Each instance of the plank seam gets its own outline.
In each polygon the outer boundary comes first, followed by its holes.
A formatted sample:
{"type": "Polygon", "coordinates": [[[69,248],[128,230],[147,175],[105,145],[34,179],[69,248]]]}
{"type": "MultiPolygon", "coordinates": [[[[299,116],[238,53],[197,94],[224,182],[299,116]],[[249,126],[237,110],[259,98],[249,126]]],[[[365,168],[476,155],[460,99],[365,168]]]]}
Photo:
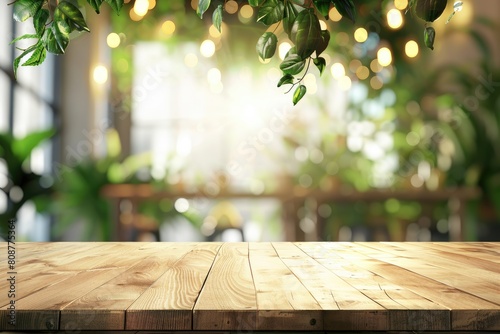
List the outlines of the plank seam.
{"type": "Polygon", "coordinates": [[[250,271],[250,274],[252,278],[253,287],[254,287],[255,302],[257,307],[256,308],[258,311],[258,298],[257,289],[256,287],[254,275],[250,258],[250,244],[248,241],[247,243],[248,250],[247,255],[247,259],[250,271]]]}
{"type": "Polygon", "coordinates": [[[196,306],[196,305],[205,286],[206,282],[215,263],[221,250],[225,243],[222,243],[217,250],[217,251],[209,268],[201,286],[197,296],[193,303],[193,306],[191,312],[191,331],[194,331],[194,318],[195,318],[194,314],[196,306]]]}

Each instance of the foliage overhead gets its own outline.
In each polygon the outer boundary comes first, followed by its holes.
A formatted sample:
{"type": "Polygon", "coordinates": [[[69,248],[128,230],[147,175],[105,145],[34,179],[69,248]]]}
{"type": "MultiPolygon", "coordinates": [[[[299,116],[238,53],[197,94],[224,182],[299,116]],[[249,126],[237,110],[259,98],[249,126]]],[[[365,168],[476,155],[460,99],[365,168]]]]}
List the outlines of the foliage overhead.
{"type": "MultiPolygon", "coordinates": [[[[296,104],[305,94],[305,87],[302,82],[309,69],[312,61],[321,75],[325,67],[325,59],[320,56],[326,49],[330,41],[330,31],[321,27],[320,20],[327,19],[330,9],[334,6],[341,15],[354,23],[356,19],[356,8],[353,0],[248,0],[248,4],[257,10],[257,21],[269,27],[257,41],[256,48],[258,55],[264,60],[272,58],[276,52],[278,41],[277,30],[280,25],[293,45],[280,66],[283,74],[277,85],[291,85],[290,91],[295,87],[292,103],[296,104]]],[[[14,61],[13,66],[15,75],[19,66],[35,66],[43,63],[48,52],[55,54],[64,54],[74,31],[83,32],[90,32],[78,0],[14,0],[13,18],[22,23],[32,17],[35,33],[22,35],[14,39],[12,43],[27,39],[36,39],[35,43],[24,50],[14,61]]],[[[410,0],[409,6],[416,15],[427,22],[432,22],[442,15],[446,7],[447,0],[410,0]]],[[[80,0],[80,2],[87,2],[98,15],[102,5],[106,2],[118,15],[125,0],[80,0]]],[[[213,24],[220,32],[224,13],[224,7],[219,0],[211,15],[213,24]]],[[[424,41],[426,46],[433,50],[435,35],[434,28],[425,26],[424,41]]],[[[198,0],[197,15],[201,18],[211,8],[212,0],[198,0]]]]}
{"type": "MultiPolygon", "coordinates": [[[[24,22],[32,17],[35,34],[25,34],[14,39],[10,44],[26,39],[36,39],[35,43],[22,51],[20,55],[14,59],[13,66],[15,75],[19,66],[37,66],[44,62],[47,52],[55,54],[64,54],[71,38],[70,34],[74,31],[85,32],[90,31],[78,2],[74,0],[14,0],[13,18],[19,22],[24,22]],[[26,56],[28,59],[21,63],[26,56]]],[[[100,13],[100,8],[103,3],[107,3],[118,15],[123,5],[123,0],[87,0],[88,4],[94,9],[96,13],[100,13]]]]}

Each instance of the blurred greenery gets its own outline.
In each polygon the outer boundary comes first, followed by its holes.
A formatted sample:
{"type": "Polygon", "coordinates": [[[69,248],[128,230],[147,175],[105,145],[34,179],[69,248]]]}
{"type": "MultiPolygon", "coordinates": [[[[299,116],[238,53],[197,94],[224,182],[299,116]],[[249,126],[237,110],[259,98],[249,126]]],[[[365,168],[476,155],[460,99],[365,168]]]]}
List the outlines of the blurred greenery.
{"type": "MultiPolygon", "coordinates": [[[[53,191],[51,177],[38,174],[33,172],[30,164],[32,151],[56,134],[54,130],[50,129],[31,133],[21,138],[17,138],[8,133],[0,133],[0,156],[6,166],[5,184],[1,188],[5,195],[6,201],[6,211],[0,214],[0,221],[5,222],[11,219],[16,219],[18,211],[27,201],[34,201],[40,211],[46,204],[45,197],[53,191]]],[[[7,224],[0,224],[0,236],[6,236],[7,224]]]]}
{"type": "MultiPolygon", "coordinates": [[[[433,53],[422,48],[416,59],[409,59],[405,53],[405,43],[409,40],[423,41],[423,23],[410,15],[405,16],[405,24],[399,29],[388,29],[383,16],[390,1],[360,0],[357,25],[345,20],[326,23],[332,26],[331,43],[325,52],[331,54],[334,61],[342,63],[353,78],[353,85],[348,97],[347,114],[341,118],[331,117],[331,91],[319,91],[313,103],[319,115],[313,130],[300,117],[290,123],[282,139],[288,164],[281,171],[294,185],[328,192],[378,189],[433,190],[451,187],[480,187],[484,197],[469,206],[468,214],[477,224],[484,204],[496,211],[496,216],[484,219],[500,221],[500,96],[499,92],[500,72],[491,57],[490,46],[479,30],[497,30],[497,24],[477,17],[473,26],[460,28],[456,31],[470,38],[470,45],[481,52],[480,60],[473,64],[429,66],[433,53]],[[382,158],[371,156],[361,149],[353,150],[350,143],[349,123],[353,127],[370,126],[370,134],[361,136],[361,141],[376,141],[376,136],[388,135],[391,139],[384,151],[386,156],[396,157],[397,162],[381,171],[382,158]],[[386,45],[392,52],[392,64],[377,72],[372,70],[368,79],[358,81],[350,67],[353,62],[370,69],[380,45],[386,45]],[[370,33],[366,43],[355,43],[350,36],[358,27],[365,27],[370,33]],[[305,159],[290,159],[303,149],[307,152],[305,159]],[[429,167],[429,175],[424,180],[419,169],[429,167]],[[383,88],[371,85],[371,77],[381,81],[383,88]]],[[[22,201],[10,201],[2,219],[14,216],[25,201],[36,199],[39,209],[55,214],[54,238],[61,238],[72,224],[82,220],[86,229],[83,240],[111,240],[113,225],[109,201],[100,194],[105,184],[148,183],[163,191],[170,185],[164,180],[157,181],[138,177],[138,171],[150,168],[150,157],[146,155],[128,157],[123,161],[119,137],[114,129],[107,134],[107,154],[104,158],[83,160],[74,166],[59,166],[54,185],[44,182],[46,177],[31,172],[28,167],[30,154],[42,141],[53,136],[52,131],[31,134],[21,140],[8,135],[0,136],[1,155],[7,163],[9,183],[3,190],[7,195],[15,185],[25,193],[22,201]],[[49,207],[41,203],[48,198],[54,199],[49,207]]],[[[112,16],[113,31],[124,32],[121,46],[113,50],[113,101],[120,101],[113,106],[130,112],[133,70],[130,66],[118,66],[121,59],[132,65],[133,44],[145,40],[156,40],[175,46],[188,41],[202,41],[209,24],[195,16],[189,2],[157,1],[157,7],[139,22],[132,22],[128,15],[112,16]],[[176,20],[176,33],[167,37],[158,33],[158,27],[167,19],[176,20]]],[[[379,203],[324,203],[325,239],[336,239],[342,226],[382,229],[390,236],[404,237],[403,227],[415,222],[429,229],[429,219],[433,224],[449,217],[448,203],[440,203],[432,208],[415,201],[405,201],[395,198],[379,203]]],[[[257,25],[240,23],[234,15],[223,21],[231,26],[231,31],[223,45],[230,45],[231,51],[225,46],[219,51],[217,60],[223,67],[238,66],[239,59],[248,63],[248,54],[255,53],[255,43],[263,30],[257,25]]],[[[147,199],[140,204],[138,212],[161,224],[179,215],[168,199],[159,203],[147,199]]],[[[202,219],[191,211],[182,215],[198,228],[202,219]]],[[[478,237],[476,229],[466,238],[474,240],[478,237]]],[[[133,4],[125,4],[126,12],[133,4]]]]}

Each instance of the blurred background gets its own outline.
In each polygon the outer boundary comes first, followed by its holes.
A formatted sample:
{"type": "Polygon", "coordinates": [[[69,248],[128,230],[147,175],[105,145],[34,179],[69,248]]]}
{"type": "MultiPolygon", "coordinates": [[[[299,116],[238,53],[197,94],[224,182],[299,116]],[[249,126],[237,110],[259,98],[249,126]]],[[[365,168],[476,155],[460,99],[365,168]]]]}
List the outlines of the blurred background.
{"type": "Polygon", "coordinates": [[[407,0],[355,1],[359,12],[355,25],[332,9],[327,24],[332,35],[324,56],[328,65],[322,77],[314,68],[303,78],[309,93],[294,107],[286,87],[275,87],[281,75],[278,64],[291,46],[283,33],[276,59],[262,63],[254,47],[265,26],[255,23],[256,11],[241,1],[226,1],[222,34],[211,25],[211,14],[201,21],[196,15],[197,1],[129,0],[118,17],[106,9],[98,16],[88,7],[86,19],[92,32],[75,36],[64,56],[49,56],[41,67],[21,67],[15,80],[11,63],[20,51],[8,44],[13,38],[29,32],[32,24],[17,24],[12,18],[12,7],[5,4],[0,12],[0,201],[0,236],[6,237],[8,219],[17,218],[17,238],[22,241],[75,240],[239,241],[314,240],[421,241],[500,240],[500,34],[497,17],[500,5],[496,0],[465,1],[448,24],[454,2],[450,0],[443,16],[433,24],[437,32],[434,52],[423,46],[424,22],[407,10],[407,0]]]}

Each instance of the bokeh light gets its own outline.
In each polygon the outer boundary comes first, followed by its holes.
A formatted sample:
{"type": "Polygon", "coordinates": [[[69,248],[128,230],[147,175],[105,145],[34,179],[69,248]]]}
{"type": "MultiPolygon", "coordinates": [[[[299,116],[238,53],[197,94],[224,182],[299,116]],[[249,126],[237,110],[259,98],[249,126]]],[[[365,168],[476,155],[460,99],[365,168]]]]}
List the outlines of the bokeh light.
{"type": "Polygon", "coordinates": [[[116,33],[110,33],[107,37],[106,42],[107,40],[107,45],[111,48],[115,48],[119,46],[121,42],[120,36],[116,33]]]}
{"type": "Polygon", "coordinates": [[[107,68],[103,65],[98,65],[94,68],[93,73],[93,80],[98,84],[103,84],[107,82],[108,78],[108,72],[107,68]]]}
{"type": "Polygon", "coordinates": [[[237,12],[239,7],[237,2],[233,0],[230,0],[226,2],[224,6],[225,11],[229,14],[233,14],[237,12]]]}
{"type": "Polygon", "coordinates": [[[407,8],[408,4],[408,0],[394,0],[394,5],[397,9],[401,10],[405,10],[407,8]]]}
{"type": "Polygon", "coordinates": [[[332,6],[332,7],[329,12],[329,19],[333,21],[333,22],[337,22],[341,20],[342,16],[335,7],[332,6]]]}
{"type": "Polygon", "coordinates": [[[368,37],[368,33],[366,29],[362,28],[358,28],[354,33],[354,37],[357,42],[362,43],[366,41],[368,37]]]}
{"type": "Polygon", "coordinates": [[[172,35],[175,31],[176,30],[176,26],[174,22],[170,20],[167,20],[162,24],[161,29],[162,33],[168,36],[172,35]]]}
{"type": "Polygon", "coordinates": [[[409,40],[405,45],[405,51],[406,55],[410,58],[413,58],[417,56],[419,52],[419,47],[417,42],[413,40],[409,40]]]}
{"type": "Polygon", "coordinates": [[[211,40],[206,40],[202,42],[200,46],[200,52],[204,57],[208,58],[213,56],[215,52],[216,46],[215,48],[215,43],[211,40]]]}
{"type": "Polygon", "coordinates": [[[392,62],[392,54],[390,50],[386,47],[383,47],[379,49],[377,53],[377,59],[379,64],[384,67],[389,66],[392,62]]]}
{"type": "Polygon", "coordinates": [[[146,15],[149,9],[149,4],[148,0],[136,0],[134,4],[133,10],[136,15],[140,17],[142,17],[146,15]]]}
{"type": "Polygon", "coordinates": [[[195,67],[198,63],[198,58],[195,54],[191,53],[189,53],[185,55],[184,60],[185,65],[192,68],[193,67],[195,67]]]}
{"type": "Polygon", "coordinates": [[[340,79],[345,76],[346,72],[345,71],[344,65],[340,63],[334,63],[331,68],[331,73],[334,79],[340,79]]]}
{"type": "Polygon", "coordinates": [[[388,24],[392,29],[396,29],[400,28],[403,24],[403,17],[400,10],[394,8],[394,9],[389,10],[387,14],[387,20],[388,24]]]}

